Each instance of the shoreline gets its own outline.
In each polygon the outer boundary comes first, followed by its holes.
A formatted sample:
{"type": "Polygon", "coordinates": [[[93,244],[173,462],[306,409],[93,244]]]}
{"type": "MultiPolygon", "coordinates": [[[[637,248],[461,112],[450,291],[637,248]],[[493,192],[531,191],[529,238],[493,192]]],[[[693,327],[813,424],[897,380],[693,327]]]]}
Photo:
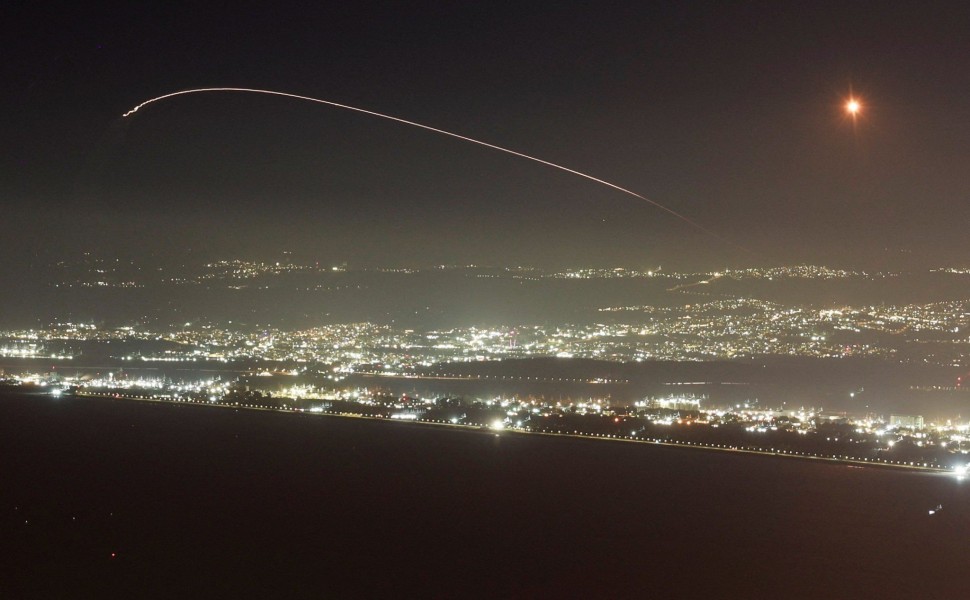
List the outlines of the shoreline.
{"type": "MultiPolygon", "coordinates": [[[[591,441],[637,444],[672,448],[754,455],[763,457],[791,459],[858,468],[870,467],[942,474],[953,473],[948,468],[919,463],[879,461],[855,457],[842,457],[838,455],[815,455],[780,449],[770,449],[732,445],[706,444],[665,439],[591,433],[577,431],[569,432],[544,431],[510,427],[494,428],[486,424],[463,424],[444,421],[416,419],[400,419],[356,413],[332,411],[308,411],[301,409],[270,408],[239,404],[228,404],[198,401],[185,401],[119,394],[97,394],[80,392],[64,398],[135,401],[175,406],[189,406],[302,415],[336,418],[355,419],[428,427],[446,428],[458,431],[469,431],[499,435],[530,435],[591,441]]],[[[47,394],[20,392],[26,395],[42,395],[51,397],[47,394]]]]}

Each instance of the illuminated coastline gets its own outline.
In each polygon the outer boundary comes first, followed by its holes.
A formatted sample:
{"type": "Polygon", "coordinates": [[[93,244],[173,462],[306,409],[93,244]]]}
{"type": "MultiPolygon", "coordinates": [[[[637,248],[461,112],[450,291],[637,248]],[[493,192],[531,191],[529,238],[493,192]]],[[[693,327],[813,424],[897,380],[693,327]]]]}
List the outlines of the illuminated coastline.
{"type": "Polygon", "coordinates": [[[405,422],[508,434],[532,434],[664,445],[709,450],[955,473],[962,478],[970,461],[970,422],[925,422],[921,416],[904,415],[852,417],[813,409],[781,410],[745,405],[705,408],[701,397],[682,394],[650,399],[619,407],[603,399],[565,404],[532,398],[502,397],[471,400],[446,397],[389,396],[386,392],[365,388],[328,390],[302,385],[289,386],[274,394],[257,391],[242,379],[230,382],[214,379],[181,384],[154,378],[116,379],[113,374],[99,378],[51,378],[38,374],[7,378],[8,390],[37,391],[54,397],[101,398],[223,408],[405,422]]]}

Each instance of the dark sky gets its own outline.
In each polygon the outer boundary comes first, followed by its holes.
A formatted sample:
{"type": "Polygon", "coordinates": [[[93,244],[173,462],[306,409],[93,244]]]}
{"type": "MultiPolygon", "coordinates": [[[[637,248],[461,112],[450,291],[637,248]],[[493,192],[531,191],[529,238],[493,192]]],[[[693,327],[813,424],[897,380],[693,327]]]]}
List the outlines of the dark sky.
{"type": "Polygon", "coordinates": [[[303,255],[362,263],[622,264],[630,266],[804,262],[886,264],[917,257],[931,264],[966,264],[970,211],[970,5],[964,2],[526,3],[480,2],[397,3],[255,3],[143,3],[90,8],[14,1],[3,4],[0,195],[4,202],[3,244],[9,263],[36,251],[52,255],[89,249],[110,253],[195,251],[226,256],[294,250],[303,255]],[[160,102],[123,121],[120,114],[146,99],[181,89],[212,86],[256,87],[309,95],[399,116],[532,154],[635,190],[715,230],[731,244],[705,235],[647,204],[582,179],[500,153],[378,119],[307,103],[252,95],[202,94],[160,102]],[[866,108],[855,126],[840,109],[851,86],[866,108]]]}

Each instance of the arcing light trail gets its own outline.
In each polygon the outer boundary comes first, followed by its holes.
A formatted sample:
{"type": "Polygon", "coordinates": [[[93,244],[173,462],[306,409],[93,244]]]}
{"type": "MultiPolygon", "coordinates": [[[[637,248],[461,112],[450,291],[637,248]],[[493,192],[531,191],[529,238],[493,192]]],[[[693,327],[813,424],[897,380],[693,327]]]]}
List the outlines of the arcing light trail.
{"type": "Polygon", "coordinates": [[[183,90],[156,97],[145,101],[124,113],[122,117],[128,117],[147,105],[176,96],[198,93],[217,92],[233,92],[252,93],[279,96],[317,103],[378,117],[459,139],[529,160],[573,174],[609,187],[646,202],[657,208],[670,214],[697,229],[724,242],[740,248],[737,244],[729,241],[714,232],[683,215],[657,202],[637,193],[614,184],[579,171],[513,150],[451,132],[401,118],[331,101],[278,91],[246,88],[224,87],[214,87],[183,90]]]}

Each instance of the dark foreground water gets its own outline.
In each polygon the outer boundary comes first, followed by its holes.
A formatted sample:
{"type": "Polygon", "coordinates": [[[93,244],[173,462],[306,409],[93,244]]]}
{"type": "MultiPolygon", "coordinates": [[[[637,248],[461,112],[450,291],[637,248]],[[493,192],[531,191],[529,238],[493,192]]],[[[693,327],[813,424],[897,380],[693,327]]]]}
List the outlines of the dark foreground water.
{"type": "Polygon", "coordinates": [[[445,430],[411,425],[103,400],[0,396],[0,598],[390,597],[458,597],[961,598],[970,597],[970,484],[944,476],[594,441],[445,430]],[[931,517],[927,511],[940,503],[945,510],[931,517]]]}

